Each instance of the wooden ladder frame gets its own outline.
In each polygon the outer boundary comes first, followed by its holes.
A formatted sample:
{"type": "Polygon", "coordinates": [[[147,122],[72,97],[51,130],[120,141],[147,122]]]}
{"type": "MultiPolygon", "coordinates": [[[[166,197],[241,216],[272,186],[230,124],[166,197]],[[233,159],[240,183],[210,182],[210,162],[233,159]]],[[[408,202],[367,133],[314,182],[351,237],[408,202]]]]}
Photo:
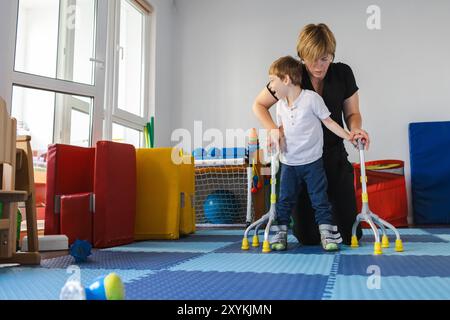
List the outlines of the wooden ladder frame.
{"type": "Polygon", "coordinates": [[[31,137],[27,136],[23,137],[16,137],[16,119],[9,117],[4,100],[0,96],[0,200],[3,204],[2,216],[0,220],[0,264],[20,264],[29,265],[40,264],[40,257],[38,245],[38,241],[34,184],[33,157],[30,143],[31,137]],[[17,212],[18,202],[25,202],[26,208],[26,213],[28,244],[29,252],[16,252],[17,230],[17,212]]]}

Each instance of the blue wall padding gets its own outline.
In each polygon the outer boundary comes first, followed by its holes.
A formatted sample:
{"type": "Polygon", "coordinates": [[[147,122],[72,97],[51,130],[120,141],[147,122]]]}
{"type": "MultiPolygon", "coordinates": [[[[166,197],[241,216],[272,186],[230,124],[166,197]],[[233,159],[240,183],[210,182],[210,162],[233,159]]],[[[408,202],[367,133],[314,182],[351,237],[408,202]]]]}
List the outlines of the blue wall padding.
{"type": "Polygon", "coordinates": [[[412,199],[415,224],[450,224],[450,121],[444,122],[435,122],[413,123],[409,124],[409,136],[410,152],[411,174],[412,199]]]}

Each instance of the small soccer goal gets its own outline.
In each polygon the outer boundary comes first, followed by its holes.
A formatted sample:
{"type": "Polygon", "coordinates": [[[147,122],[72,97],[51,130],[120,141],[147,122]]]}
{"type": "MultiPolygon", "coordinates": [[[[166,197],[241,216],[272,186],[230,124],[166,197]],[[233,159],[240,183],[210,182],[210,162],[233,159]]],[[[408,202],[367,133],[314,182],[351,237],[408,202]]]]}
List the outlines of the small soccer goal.
{"type": "Polygon", "coordinates": [[[245,159],[240,159],[195,160],[195,200],[196,222],[197,226],[204,227],[245,226],[248,221],[252,221],[254,214],[252,203],[249,199],[249,169],[245,162],[245,159]],[[250,203],[250,210],[246,209],[250,203]]]}

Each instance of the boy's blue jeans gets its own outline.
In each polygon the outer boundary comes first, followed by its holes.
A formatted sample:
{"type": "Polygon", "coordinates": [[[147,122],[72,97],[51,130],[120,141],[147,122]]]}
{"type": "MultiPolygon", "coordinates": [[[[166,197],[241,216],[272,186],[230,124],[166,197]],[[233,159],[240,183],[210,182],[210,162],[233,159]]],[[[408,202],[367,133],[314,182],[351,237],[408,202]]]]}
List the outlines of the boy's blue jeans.
{"type": "Polygon", "coordinates": [[[305,182],[311,202],[313,208],[315,212],[315,219],[317,224],[332,224],[332,210],[327,193],[328,184],[323,164],[322,158],[310,164],[295,166],[281,164],[280,192],[276,207],[277,220],[279,225],[289,225],[291,212],[295,205],[302,187],[303,182],[305,182]]]}

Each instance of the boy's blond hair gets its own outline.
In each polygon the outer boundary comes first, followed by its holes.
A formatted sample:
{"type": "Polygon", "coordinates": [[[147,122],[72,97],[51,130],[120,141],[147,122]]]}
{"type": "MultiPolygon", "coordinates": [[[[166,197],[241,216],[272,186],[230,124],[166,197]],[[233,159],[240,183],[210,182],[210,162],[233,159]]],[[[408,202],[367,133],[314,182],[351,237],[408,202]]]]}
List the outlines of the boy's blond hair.
{"type": "Polygon", "coordinates": [[[321,23],[316,25],[314,24],[309,24],[304,27],[301,31],[298,38],[297,47],[297,52],[300,59],[310,61],[315,61],[319,58],[329,54],[333,55],[333,59],[334,59],[336,47],[336,41],[333,33],[326,24],[321,23]]]}
{"type": "Polygon", "coordinates": [[[284,80],[287,75],[291,80],[291,82],[295,85],[301,86],[302,76],[302,65],[300,61],[296,59],[291,56],[284,56],[274,61],[270,67],[269,71],[269,75],[274,75],[278,77],[283,80],[284,80]]]}

